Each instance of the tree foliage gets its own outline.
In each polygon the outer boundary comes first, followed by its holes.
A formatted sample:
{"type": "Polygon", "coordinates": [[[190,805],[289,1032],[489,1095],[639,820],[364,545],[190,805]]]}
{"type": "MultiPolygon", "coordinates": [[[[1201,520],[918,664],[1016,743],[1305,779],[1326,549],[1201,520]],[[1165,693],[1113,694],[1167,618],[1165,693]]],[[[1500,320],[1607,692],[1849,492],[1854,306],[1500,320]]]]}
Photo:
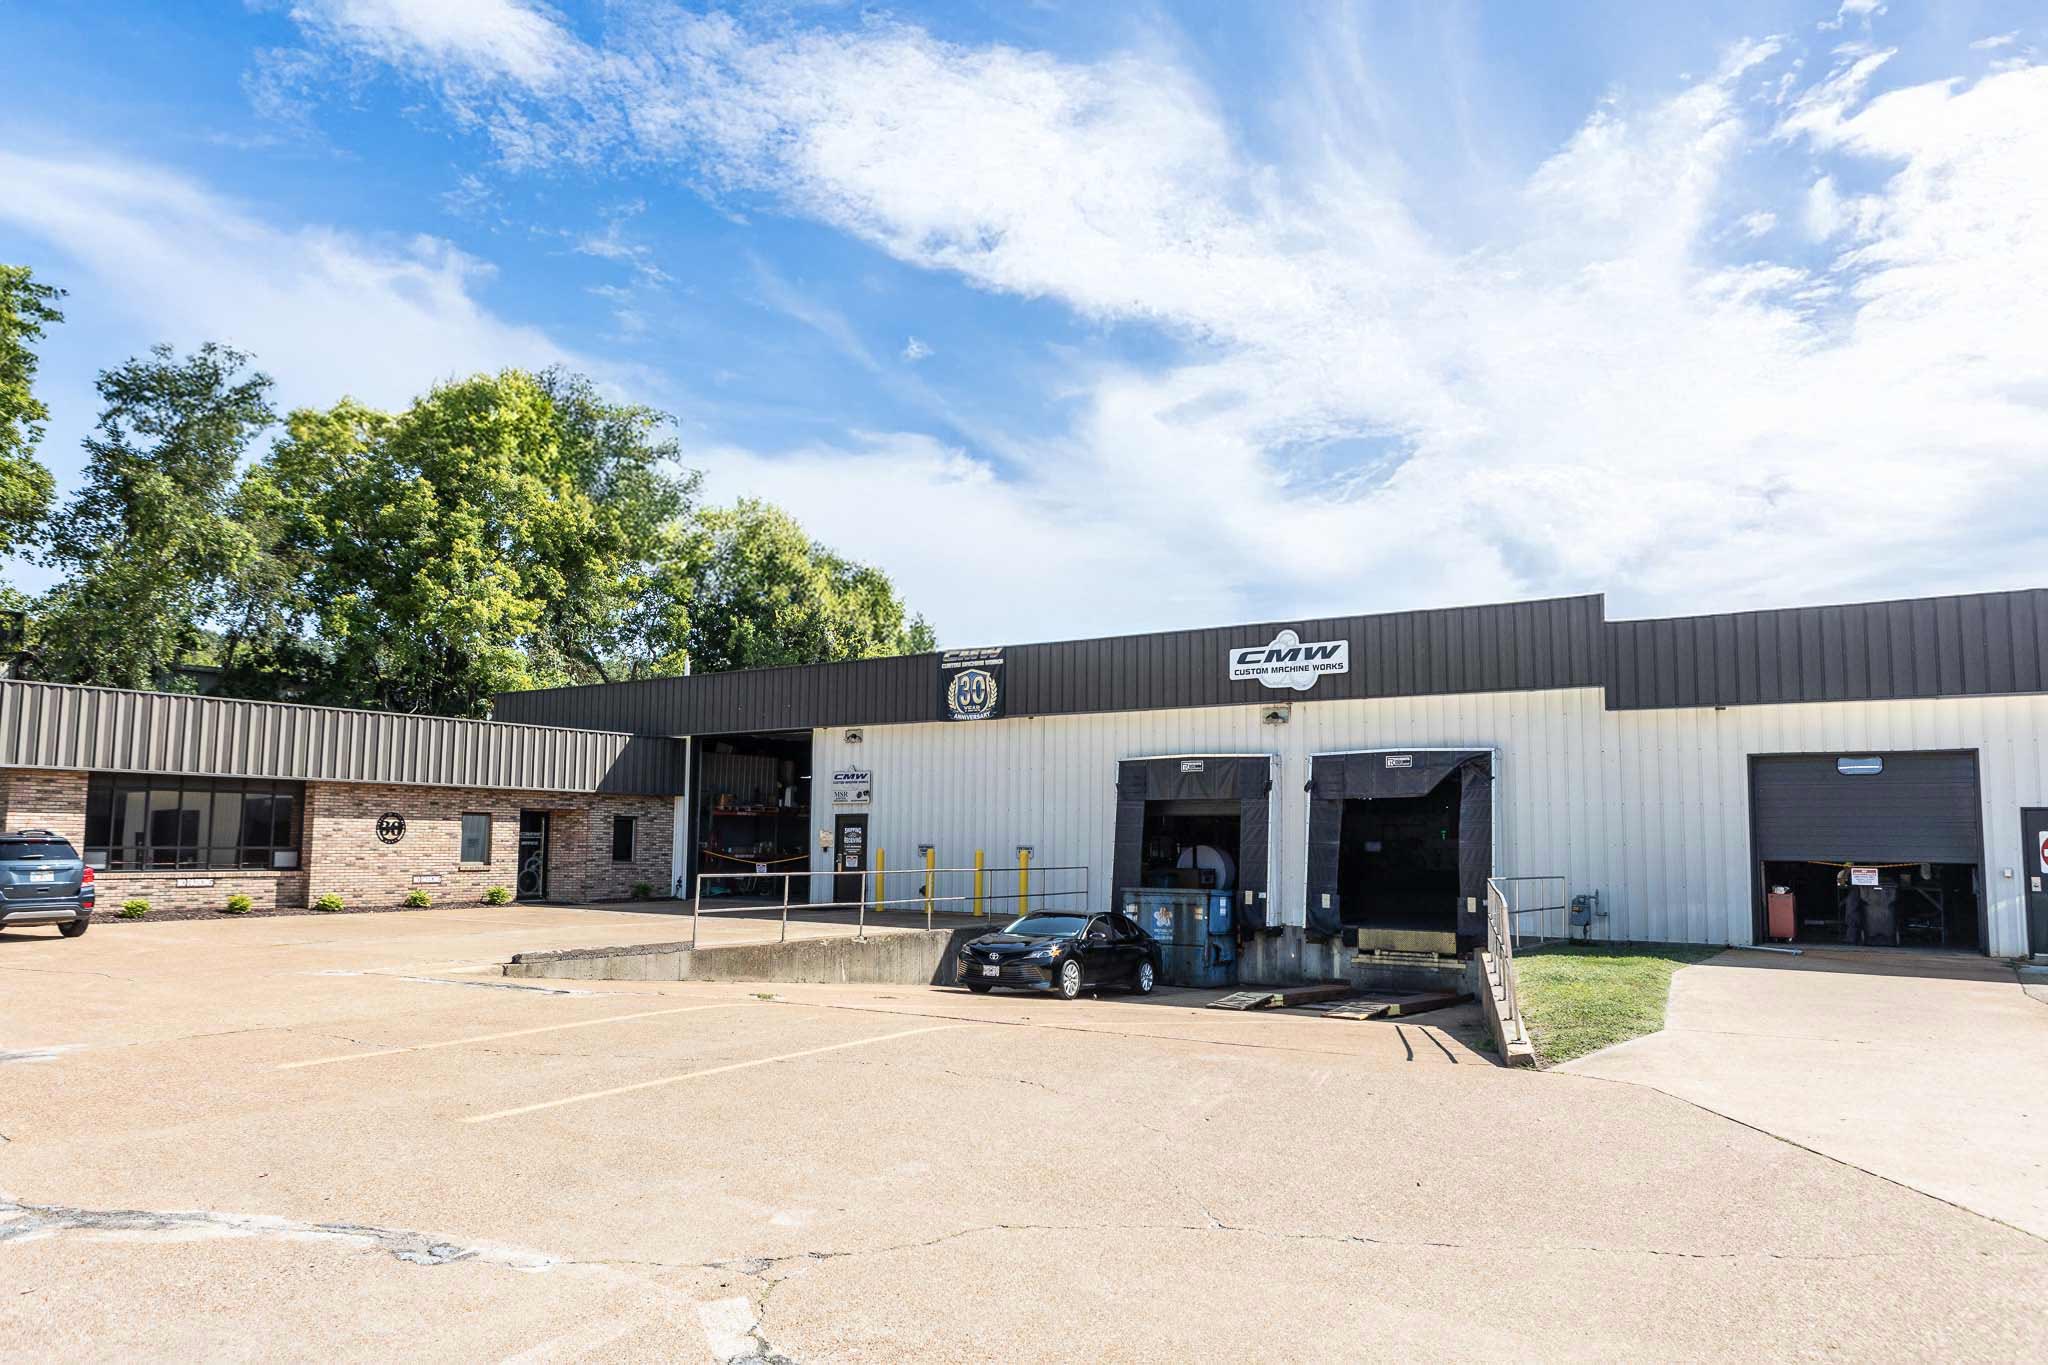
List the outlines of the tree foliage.
{"type": "Polygon", "coordinates": [[[330,410],[293,412],[285,437],[246,482],[243,516],[268,537],[244,592],[243,620],[254,638],[236,682],[254,686],[254,675],[312,680],[319,700],[443,714],[480,714],[494,691],[681,669],[687,628],[690,535],[680,526],[692,506],[696,477],[673,472],[674,445],[660,436],[661,418],[646,409],[606,403],[579,377],[508,372],[441,385],[395,417],[347,401],[330,410]]]}
{"type": "Polygon", "coordinates": [[[32,541],[48,512],[53,494],[53,478],[35,455],[49,415],[46,406],[34,396],[33,385],[38,362],[33,344],[43,339],[45,327],[63,321],[56,305],[64,291],[36,281],[27,267],[0,265],[0,555],[5,555],[32,541]]]}
{"type": "Polygon", "coordinates": [[[933,649],[933,634],[921,616],[909,618],[888,577],[878,569],[848,561],[810,538],[788,513],[759,500],[741,499],[733,508],[706,512],[703,521],[708,540],[696,598],[690,653],[697,671],[850,660],[933,649]]]}
{"type": "Polygon", "coordinates": [[[253,540],[234,509],[237,468],[253,440],[276,419],[267,401],[271,381],[260,373],[245,373],[250,357],[210,342],[181,360],[165,345],[99,376],[97,387],[104,404],[94,435],[87,439],[84,484],[50,532],[47,557],[66,577],[49,595],[38,623],[39,673],[67,681],[138,688],[163,684],[201,645],[203,628],[220,610],[226,588],[254,554],[253,540]]]}
{"type": "MultiPolygon", "coordinates": [[[[220,693],[451,715],[483,715],[495,691],[751,666],[843,660],[931,648],[931,630],[907,612],[887,576],[814,543],[786,513],[758,500],[706,512],[663,414],[604,398],[587,378],[559,371],[481,375],[439,385],[397,414],[352,401],[291,411],[269,450],[251,464],[257,438],[279,422],[269,403],[271,383],[240,351],[210,343],[181,358],[165,345],[98,376],[103,411],[89,440],[83,484],[47,532],[43,558],[62,579],[32,605],[30,674],[56,680],[142,688],[191,685],[192,665],[216,665],[220,693]]],[[[19,544],[47,520],[51,478],[33,456],[48,414],[31,392],[37,342],[61,294],[18,268],[0,267],[0,554],[19,544]]]]}

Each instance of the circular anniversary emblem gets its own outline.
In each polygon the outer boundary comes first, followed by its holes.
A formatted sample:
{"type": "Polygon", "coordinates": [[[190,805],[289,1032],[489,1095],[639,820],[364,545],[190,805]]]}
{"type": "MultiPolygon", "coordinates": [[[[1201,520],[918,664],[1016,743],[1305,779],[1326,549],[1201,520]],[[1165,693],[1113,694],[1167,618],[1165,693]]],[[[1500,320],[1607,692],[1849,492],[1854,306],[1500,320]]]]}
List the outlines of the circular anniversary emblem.
{"type": "Polygon", "coordinates": [[[397,812],[387,812],[380,817],[377,823],[376,832],[380,841],[388,845],[397,843],[403,838],[406,831],[406,820],[397,812]]]}
{"type": "Polygon", "coordinates": [[[965,669],[956,674],[948,685],[947,698],[949,708],[955,717],[965,719],[987,718],[996,710],[998,699],[998,684],[992,673],[983,669],[965,669]]]}

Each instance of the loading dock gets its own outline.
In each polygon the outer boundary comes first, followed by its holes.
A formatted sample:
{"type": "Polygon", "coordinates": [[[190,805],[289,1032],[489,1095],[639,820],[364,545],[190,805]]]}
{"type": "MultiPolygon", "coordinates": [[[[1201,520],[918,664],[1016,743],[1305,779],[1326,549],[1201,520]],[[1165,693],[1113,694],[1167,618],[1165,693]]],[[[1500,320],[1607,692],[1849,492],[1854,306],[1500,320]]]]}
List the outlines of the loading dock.
{"type": "MultiPolygon", "coordinates": [[[[681,889],[695,887],[698,873],[784,873],[801,869],[808,862],[812,784],[812,737],[808,730],[707,736],[692,745],[692,822],[681,889]]],[[[705,895],[782,895],[783,879],[779,876],[713,878],[705,883],[705,895]]],[[[797,901],[809,900],[809,879],[789,878],[790,895],[797,901]]]]}
{"type": "Polygon", "coordinates": [[[1978,754],[1973,750],[1758,755],[1750,760],[1750,780],[1759,941],[1774,937],[1804,943],[1864,943],[1882,946],[1983,950],[1986,934],[1978,754]]]}
{"type": "Polygon", "coordinates": [[[1483,934],[1486,882],[1493,865],[1494,750],[1474,748],[1368,750],[1313,755],[1310,763],[1307,880],[1309,933],[1365,950],[1455,956],[1483,934]]]}
{"type": "Polygon", "coordinates": [[[1271,808],[1276,760],[1271,755],[1175,755],[1122,760],[1118,763],[1114,836],[1114,886],[1125,913],[1162,943],[1166,982],[1177,985],[1219,986],[1235,984],[1239,941],[1266,928],[1271,869],[1271,808]]]}

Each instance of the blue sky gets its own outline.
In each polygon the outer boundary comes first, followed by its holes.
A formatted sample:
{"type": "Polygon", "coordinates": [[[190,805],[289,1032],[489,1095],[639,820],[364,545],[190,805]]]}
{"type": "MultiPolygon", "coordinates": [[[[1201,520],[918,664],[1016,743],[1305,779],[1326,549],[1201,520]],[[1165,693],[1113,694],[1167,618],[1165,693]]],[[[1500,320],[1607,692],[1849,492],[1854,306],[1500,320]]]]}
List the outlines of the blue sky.
{"type": "Polygon", "coordinates": [[[229,341],[254,352],[288,405],[356,397],[394,407],[434,380],[478,369],[568,363],[669,412],[715,500],[751,493],[788,505],[824,541],[889,568],[949,643],[967,644],[1600,590],[1623,615],[2040,584],[2044,540],[2032,505],[2048,450],[2048,31],[2038,4],[1031,4],[686,6],[659,0],[580,6],[525,0],[257,0],[256,4],[0,4],[0,44],[16,55],[0,120],[0,254],[71,290],[42,375],[56,417],[43,455],[69,481],[94,412],[93,373],[155,342],[229,341]]]}

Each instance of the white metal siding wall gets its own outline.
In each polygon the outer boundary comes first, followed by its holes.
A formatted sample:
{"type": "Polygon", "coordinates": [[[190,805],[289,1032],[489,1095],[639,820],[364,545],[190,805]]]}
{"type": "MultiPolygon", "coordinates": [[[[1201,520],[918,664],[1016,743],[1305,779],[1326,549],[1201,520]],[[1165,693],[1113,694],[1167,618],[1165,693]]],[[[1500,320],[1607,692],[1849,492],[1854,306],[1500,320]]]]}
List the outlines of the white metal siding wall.
{"type": "MultiPolygon", "coordinates": [[[[1304,923],[1305,785],[1313,753],[1400,747],[1472,747],[1498,750],[1495,870],[1502,875],[1565,875],[1573,891],[1601,891],[1613,937],[1641,940],[1744,943],[1752,939],[1748,757],[1758,753],[1973,748],[1980,752],[1992,953],[2012,956],[2026,949],[2021,883],[2001,875],[2020,861],[2019,808],[2048,800],[2048,697],[2034,696],[1609,712],[1598,688],[1295,704],[1288,724],[1264,727],[1256,705],[993,721],[864,727],[865,743],[846,746],[843,730],[817,730],[812,771],[820,778],[843,766],[873,770],[868,846],[885,851],[892,868],[911,866],[919,843],[934,843],[942,865],[965,866],[980,847],[993,865],[1012,865],[1017,844],[1033,845],[1035,865],[1087,864],[1096,906],[1110,903],[1115,765],[1120,758],[1183,753],[1271,753],[1281,758],[1273,823],[1276,917],[1284,924],[1304,923]]],[[[814,802],[813,870],[830,868],[815,838],[832,827],[833,807],[814,802]]],[[[1013,889],[1006,877],[990,881],[990,891],[1013,889]]]]}

